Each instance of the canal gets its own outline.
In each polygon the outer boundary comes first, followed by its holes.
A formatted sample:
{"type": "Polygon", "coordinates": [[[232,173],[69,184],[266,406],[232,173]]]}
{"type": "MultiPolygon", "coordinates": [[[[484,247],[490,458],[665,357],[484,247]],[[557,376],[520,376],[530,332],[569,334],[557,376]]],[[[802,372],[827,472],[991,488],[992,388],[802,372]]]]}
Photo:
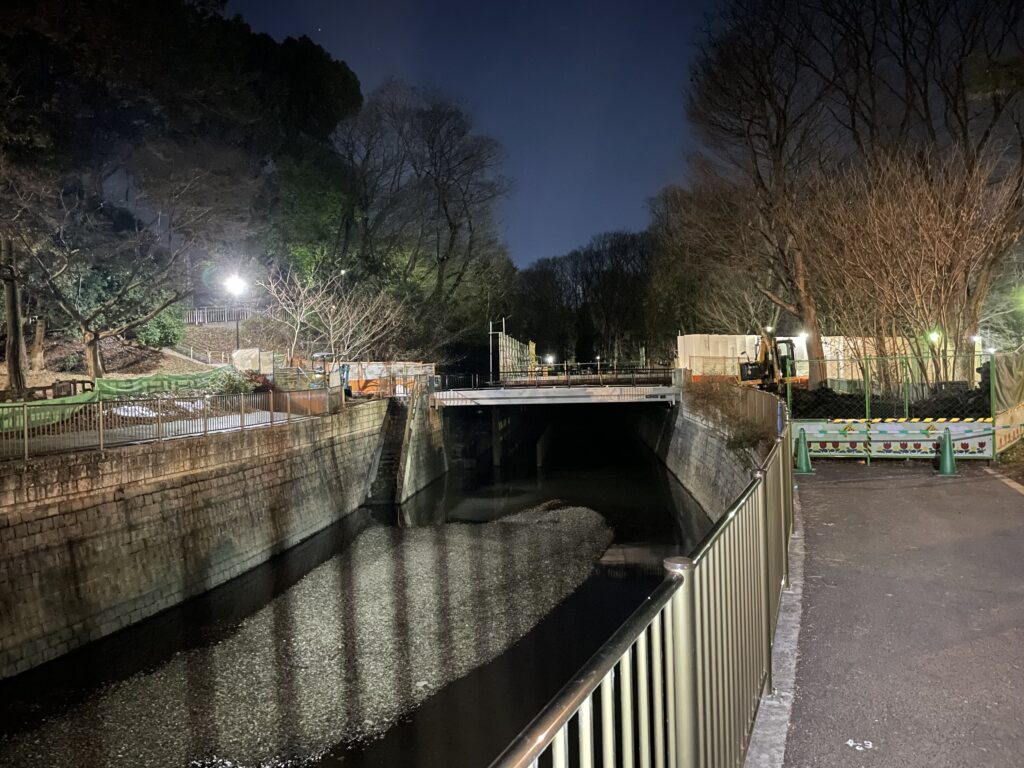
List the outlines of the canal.
{"type": "Polygon", "coordinates": [[[483,461],[456,462],[452,471],[401,509],[366,508],[243,576],[192,601],[0,685],[0,764],[99,766],[486,766],[662,579],[661,558],[690,551],[712,525],[694,501],[631,432],[628,408],[597,421],[592,407],[553,407],[542,416],[551,423],[545,467],[537,469],[532,441],[512,453],[500,470],[483,461]]]}

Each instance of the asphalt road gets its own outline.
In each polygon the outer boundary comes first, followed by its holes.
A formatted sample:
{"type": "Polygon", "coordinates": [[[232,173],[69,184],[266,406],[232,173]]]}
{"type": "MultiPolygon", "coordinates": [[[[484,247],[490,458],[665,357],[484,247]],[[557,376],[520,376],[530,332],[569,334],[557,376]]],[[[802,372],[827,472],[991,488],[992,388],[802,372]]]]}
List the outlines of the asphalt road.
{"type": "Polygon", "coordinates": [[[871,465],[817,462],[815,476],[799,479],[806,541],[802,618],[794,700],[784,760],[789,768],[885,766],[904,768],[941,768],[945,766],[1024,766],[1024,490],[974,464],[960,462],[960,478],[937,478],[926,464],[878,463],[871,465]]]}

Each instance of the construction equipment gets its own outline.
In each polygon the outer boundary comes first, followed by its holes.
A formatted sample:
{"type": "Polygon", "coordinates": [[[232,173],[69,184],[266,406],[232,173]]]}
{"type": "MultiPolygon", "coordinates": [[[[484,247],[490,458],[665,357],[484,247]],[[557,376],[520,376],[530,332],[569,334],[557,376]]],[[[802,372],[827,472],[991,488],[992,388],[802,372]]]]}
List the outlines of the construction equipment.
{"type": "Polygon", "coordinates": [[[740,362],[740,384],[747,386],[756,386],[760,389],[772,392],[780,392],[788,380],[793,380],[786,376],[792,373],[791,367],[795,362],[794,345],[792,339],[778,339],[768,331],[762,331],[760,340],[757,347],[756,360],[740,362]]]}

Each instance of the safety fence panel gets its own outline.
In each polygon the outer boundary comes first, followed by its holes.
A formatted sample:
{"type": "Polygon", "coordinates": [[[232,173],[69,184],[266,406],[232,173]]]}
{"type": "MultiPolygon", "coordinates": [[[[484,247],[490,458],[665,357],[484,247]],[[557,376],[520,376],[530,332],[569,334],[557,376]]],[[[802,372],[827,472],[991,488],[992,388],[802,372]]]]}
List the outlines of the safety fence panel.
{"type": "Polygon", "coordinates": [[[667,579],[590,660],[493,764],[491,768],[525,768],[529,766],[612,766],[738,768],[742,765],[762,693],[771,689],[772,648],[782,591],[788,582],[788,543],[792,528],[792,486],[789,431],[787,426],[750,484],[698,548],[692,559],[680,557],[666,559],[667,579]]]}
{"type": "Polygon", "coordinates": [[[810,456],[821,458],[894,458],[898,459],[919,458],[932,459],[939,455],[941,442],[945,429],[950,430],[955,458],[991,460],[994,456],[996,442],[992,418],[916,419],[876,419],[794,420],[794,429],[804,431],[810,456]]]}
{"type": "Polygon", "coordinates": [[[689,369],[696,381],[706,380],[739,381],[739,366],[741,361],[745,362],[746,358],[714,356],[689,355],[689,369]]]}
{"type": "Polygon", "coordinates": [[[1024,403],[999,412],[995,416],[995,425],[996,429],[995,442],[997,454],[1006,450],[1024,438],[1024,403]]]}

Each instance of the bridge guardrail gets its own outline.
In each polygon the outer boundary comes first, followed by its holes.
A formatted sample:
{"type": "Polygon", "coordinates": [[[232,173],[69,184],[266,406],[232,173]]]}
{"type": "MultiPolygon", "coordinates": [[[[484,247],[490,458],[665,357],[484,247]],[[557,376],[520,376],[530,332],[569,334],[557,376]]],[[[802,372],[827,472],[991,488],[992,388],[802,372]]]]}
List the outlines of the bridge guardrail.
{"type": "MultiPolygon", "coordinates": [[[[774,446],[742,494],[702,542],[692,558],[672,557],[665,561],[667,578],[490,767],[527,768],[550,758],[552,767],[585,766],[604,765],[679,766],[711,768],[742,765],[762,693],[772,688],[772,647],[782,590],[788,583],[788,542],[792,532],[792,472],[790,427],[787,421],[777,435],[774,446]]],[[[748,390],[750,399],[769,398],[772,405],[750,405],[751,411],[774,415],[777,401],[765,393],[748,390]]]]}

